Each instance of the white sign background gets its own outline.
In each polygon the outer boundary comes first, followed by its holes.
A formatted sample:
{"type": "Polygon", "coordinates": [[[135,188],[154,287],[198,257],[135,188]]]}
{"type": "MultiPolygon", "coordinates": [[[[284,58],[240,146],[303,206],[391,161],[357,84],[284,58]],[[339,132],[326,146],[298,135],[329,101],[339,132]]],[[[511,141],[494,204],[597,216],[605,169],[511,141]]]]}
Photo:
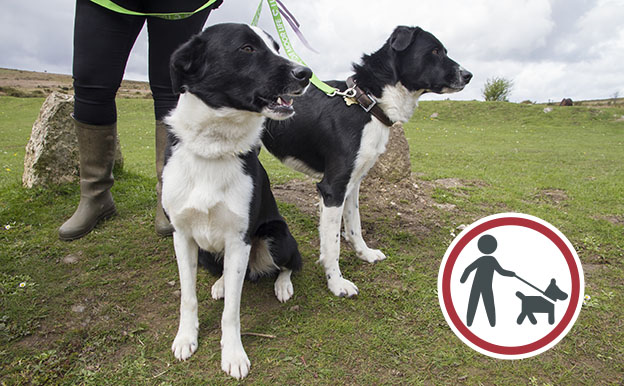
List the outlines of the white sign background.
{"type": "Polygon", "coordinates": [[[438,280],[438,290],[441,307],[447,322],[458,337],[472,348],[486,355],[506,359],[516,359],[528,357],[538,354],[550,348],[565,336],[576,320],[582,304],[584,284],[581,264],[572,246],[564,235],[550,224],[536,217],[515,213],[504,213],[479,220],[462,231],[451,244],[443,259],[438,280]],[[568,295],[567,299],[557,301],[554,306],[555,323],[551,325],[548,321],[548,315],[544,313],[534,313],[537,322],[535,326],[527,318],[518,326],[517,319],[522,309],[521,299],[515,295],[518,290],[526,296],[545,296],[515,277],[505,277],[495,271],[492,284],[496,314],[496,326],[490,327],[482,298],[480,297],[472,326],[467,327],[466,312],[475,272],[471,272],[465,283],[461,283],[460,279],[466,267],[484,254],[479,251],[477,244],[480,237],[487,234],[497,239],[497,249],[488,255],[495,257],[502,268],[511,271],[544,292],[553,278],[560,289],[568,295]],[[472,342],[463,335],[448,315],[447,308],[452,305],[444,303],[442,280],[445,267],[451,252],[462,238],[478,226],[504,217],[512,217],[525,219],[547,227],[561,239],[572,254],[580,276],[580,290],[578,298],[572,300],[572,278],[568,262],[558,247],[547,237],[539,231],[524,226],[508,225],[492,227],[473,237],[458,254],[450,274],[450,297],[455,311],[463,326],[479,338],[489,343],[507,347],[517,347],[531,344],[548,335],[561,321],[572,301],[575,312],[565,329],[554,340],[537,350],[519,355],[505,355],[491,352],[472,342]]]}

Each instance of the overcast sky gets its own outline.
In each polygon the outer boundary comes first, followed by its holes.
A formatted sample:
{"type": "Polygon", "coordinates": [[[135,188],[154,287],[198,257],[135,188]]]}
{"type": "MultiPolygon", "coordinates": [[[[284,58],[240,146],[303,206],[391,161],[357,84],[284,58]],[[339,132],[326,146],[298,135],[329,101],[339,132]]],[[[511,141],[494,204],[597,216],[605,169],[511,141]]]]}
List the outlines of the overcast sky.
{"type": "MultiPolygon", "coordinates": [[[[461,92],[448,97],[452,99],[482,100],[481,91],[486,80],[496,76],[513,80],[514,86],[510,99],[516,102],[527,100],[542,102],[570,97],[575,100],[610,98],[617,92],[624,97],[624,0],[388,0],[384,1],[362,0],[282,0],[302,24],[301,31],[319,54],[307,50],[291,31],[290,36],[298,53],[321,79],[344,79],[351,73],[351,62],[357,62],[363,53],[370,53],[380,48],[397,25],[420,26],[437,36],[447,48],[450,56],[474,74],[472,82],[461,92]]],[[[72,39],[75,2],[71,0],[0,0],[2,11],[0,15],[0,67],[71,74],[72,39]]],[[[222,6],[210,15],[207,24],[230,21],[247,23],[252,19],[258,0],[225,0],[222,6]]],[[[126,72],[126,79],[147,80],[147,41],[144,29],[134,47],[126,72]]],[[[259,26],[276,36],[266,3],[259,26]]]]}

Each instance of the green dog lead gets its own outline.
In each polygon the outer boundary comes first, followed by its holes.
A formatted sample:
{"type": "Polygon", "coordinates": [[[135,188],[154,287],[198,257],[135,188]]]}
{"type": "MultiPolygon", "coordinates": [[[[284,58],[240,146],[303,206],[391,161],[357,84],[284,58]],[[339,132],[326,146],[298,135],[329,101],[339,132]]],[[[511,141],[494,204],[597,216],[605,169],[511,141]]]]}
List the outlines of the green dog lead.
{"type": "MultiPolygon", "coordinates": [[[[167,13],[145,13],[129,10],[117,4],[110,0],[90,0],[94,3],[115,12],[128,15],[156,17],[171,20],[180,20],[191,16],[207,8],[218,0],[210,0],[194,11],[189,12],[167,13]]],[[[267,0],[269,5],[274,22],[281,42],[288,57],[292,60],[306,66],[304,61],[299,57],[292,47],[289,39],[277,4],[275,0],[267,0]]],[[[337,95],[337,90],[322,81],[314,74],[310,80],[313,85],[330,96],[337,95]]],[[[260,0],[259,5],[252,21],[251,25],[257,26],[262,9],[262,4],[263,0],[260,0]]]]}
{"type": "MultiPolygon", "coordinates": [[[[297,55],[292,46],[288,37],[284,23],[281,17],[277,2],[274,0],[267,0],[280,41],[288,57],[292,60],[306,66],[305,62],[297,55]]],[[[329,96],[334,96],[339,94],[336,89],[322,81],[314,74],[310,80],[311,83],[329,96]]],[[[251,24],[253,26],[257,26],[262,9],[262,4],[264,0],[260,0],[260,2],[251,24]]]]}
{"type": "Polygon", "coordinates": [[[130,10],[124,8],[110,0],[91,0],[92,2],[110,10],[119,13],[128,15],[139,16],[143,16],[156,17],[169,20],[178,20],[182,19],[187,18],[207,8],[216,2],[218,0],[210,0],[200,7],[194,11],[189,12],[167,13],[143,13],[130,10]]]}

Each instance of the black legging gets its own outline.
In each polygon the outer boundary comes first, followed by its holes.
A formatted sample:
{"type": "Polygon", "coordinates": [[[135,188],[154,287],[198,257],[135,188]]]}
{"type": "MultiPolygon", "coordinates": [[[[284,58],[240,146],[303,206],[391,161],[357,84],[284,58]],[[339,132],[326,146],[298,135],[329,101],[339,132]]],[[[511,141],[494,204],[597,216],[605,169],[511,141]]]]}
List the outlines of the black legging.
{"type": "MultiPolygon", "coordinates": [[[[188,18],[179,20],[168,20],[155,17],[129,16],[111,11],[87,0],[77,0],[74,35],[73,73],[75,98],[74,115],[79,122],[95,125],[108,125],[117,121],[115,97],[121,83],[130,52],[140,31],[147,19],[149,46],[149,81],[154,100],[155,120],[163,119],[177,103],[177,95],[172,92],[169,71],[169,59],[174,50],[202,29],[211,9],[202,11],[188,18]]],[[[179,8],[174,11],[191,11],[198,8],[207,0],[179,0],[175,2],[168,0],[126,0],[116,2],[130,10],[147,13],[154,12],[168,12],[162,10],[173,5],[179,8]]]]}

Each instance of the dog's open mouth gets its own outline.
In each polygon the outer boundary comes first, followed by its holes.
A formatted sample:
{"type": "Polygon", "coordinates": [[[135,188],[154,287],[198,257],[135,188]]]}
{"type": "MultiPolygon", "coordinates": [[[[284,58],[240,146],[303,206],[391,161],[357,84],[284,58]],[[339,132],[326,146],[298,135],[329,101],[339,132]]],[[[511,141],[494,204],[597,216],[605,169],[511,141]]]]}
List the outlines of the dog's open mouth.
{"type": "Polygon", "coordinates": [[[447,93],[453,93],[461,91],[465,88],[465,85],[451,85],[451,86],[447,88],[443,88],[443,90],[449,90],[445,92],[447,93]]]}
{"type": "Polygon", "coordinates": [[[464,85],[452,85],[448,86],[436,86],[428,90],[437,94],[444,94],[455,93],[461,91],[466,86],[464,85]]]}
{"type": "Polygon", "coordinates": [[[290,113],[294,111],[293,104],[293,99],[283,96],[278,96],[276,100],[270,103],[267,107],[271,110],[279,113],[282,112],[286,113],[290,113]]]}
{"type": "Polygon", "coordinates": [[[266,112],[270,114],[274,119],[287,118],[293,115],[295,111],[293,105],[293,99],[282,95],[272,99],[264,98],[260,98],[267,104],[264,108],[266,112]]]}

